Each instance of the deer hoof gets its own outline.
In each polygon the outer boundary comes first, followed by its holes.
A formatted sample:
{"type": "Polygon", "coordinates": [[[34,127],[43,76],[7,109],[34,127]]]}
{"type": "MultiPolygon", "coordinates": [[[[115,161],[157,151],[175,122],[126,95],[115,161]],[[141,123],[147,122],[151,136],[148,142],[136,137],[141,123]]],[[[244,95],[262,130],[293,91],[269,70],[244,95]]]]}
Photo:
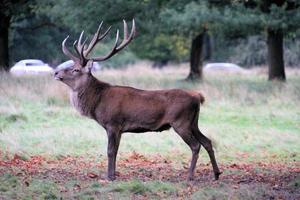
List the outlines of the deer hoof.
{"type": "Polygon", "coordinates": [[[108,175],[107,180],[109,181],[113,181],[117,178],[116,177],[112,175],[108,175]]]}
{"type": "Polygon", "coordinates": [[[218,172],[216,173],[215,174],[215,180],[218,180],[220,175],[222,174],[222,172],[218,172]]]}
{"type": "Polygon", "coordinates": [[[187,178],[188,181],[193,181],[194,180],[194,176],[188,176],[188,180],[187,178]]]}

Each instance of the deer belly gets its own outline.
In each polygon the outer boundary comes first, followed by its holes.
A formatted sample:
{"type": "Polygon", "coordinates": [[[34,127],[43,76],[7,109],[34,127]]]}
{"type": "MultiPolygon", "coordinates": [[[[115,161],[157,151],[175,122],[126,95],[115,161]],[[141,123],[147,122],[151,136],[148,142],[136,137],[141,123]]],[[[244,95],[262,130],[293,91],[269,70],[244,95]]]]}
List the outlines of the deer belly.
{"type": "Polygon", "coordinates": [[[138,133],[149,132],[162,132],[162,131],[170,129],[172,127],[168,124],[163,124],[163,125],[156,127],[142,127],[136,126],[128,127],[123,131],[126,132],[138,133]]]}
{"type": "Polygon", "coordinates": [[[159,131],[159,132],[170,129],[170,124],[165,121],[163,115],[157,116],[159,115],[145,115],[139,117],[135,116],[130,118],[124,119],[124,128],[126,132],[140,133],[144,132],[155,131],[159,131]]]}

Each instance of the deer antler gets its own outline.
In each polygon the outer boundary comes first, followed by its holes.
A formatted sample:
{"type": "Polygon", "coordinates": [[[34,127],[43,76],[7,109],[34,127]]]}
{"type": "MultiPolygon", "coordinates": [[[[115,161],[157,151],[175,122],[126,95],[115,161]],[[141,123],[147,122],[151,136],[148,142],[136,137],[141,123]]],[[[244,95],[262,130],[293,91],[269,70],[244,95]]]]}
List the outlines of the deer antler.
{"type": "Polygon", "coordinates": [[[66,55],[75,62],[79,62],[80,60],[80,59],[72,54],[68,49],[65,44],[69,37],[69,35],[63,40],[62,45],[62,50],[65,55],[66,55]]]}
{"type": "Polygon", "coordinates": [[[81,32],[79,39],[74,42],[73,46],[78,57],[74,56],[66,47],[65,44],[69,36],[65,38],[65,39],[62,44],[64,54],[71,58],[74,62],[80,62],[81,66],[85,66],[86,64],[89,60],[98,61],[103,61],[108,59],[128,45],[134,37],[136,32],[135,23],[134,19],[133,18],[131,32],[129,36],[128,32],[128,28],[127,24],[125,20],[123,20],[124,28],[124,36],[123,40],[119,46],[118,47],[119,34],[119,30],[117,30],[115,43],[112,49],[107,55],[93,58],[89,58],[87,57],[99,41],[100,42],[108,34],[111,28],[110,26],[104,33],[100,35],[101,28],[103,23],[103,20],[100,24],[98,28],[96,33],[94,35],[88,46],[86,47],[86,43],[88,38],[85,39],[83,43],[82,44],[82,40],[84,33],[84,31],[81,32]]]}
{"type": "Polygon", "coordinates": [[[128,28],[127,24],[125,20],[123,20],[124,28],[124,36],[123,40],[119,46],[117,46],[119,38],[119,30],[117,30],[116,37],[116,39],[114,45],[112,49],[107,55],[99,57],[91,58],[95,61],[103,61],[108,59],[128,45],[131,41],[135,35],[136,31],[135,26],[135,22],[133,19],[132,23],[132,27],[130,35],[128,35],[128,28]]]}

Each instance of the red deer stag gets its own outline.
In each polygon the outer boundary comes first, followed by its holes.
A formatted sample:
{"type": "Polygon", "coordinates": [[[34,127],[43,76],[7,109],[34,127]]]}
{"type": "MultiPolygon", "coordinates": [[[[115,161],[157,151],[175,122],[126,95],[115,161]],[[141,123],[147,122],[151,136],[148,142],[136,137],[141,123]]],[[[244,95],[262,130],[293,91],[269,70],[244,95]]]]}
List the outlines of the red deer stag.
{"type": "Polygon", "coordinates": [[[62,49],[65,55],[74,60],[74,65],[63,69],[58,69],[55,73],[55,79],[60,80],[71,88],[71,102],[76,109],[83,115],[95,120],[106,129],[108,139],[107,155],[108,157],[108,180],[115,180],[116,158],[118,149],[122,133],[127,132],[139,133],[150,131],[163,131],[172,127],[189,146],[192,152],[192,158],[189,170],[189,179],[193,179],[196,164],[201,144],[206,150],[210,158],[216,181],[219,177],[220,173],[214,154],[211,141],[201,133],[198,127],[198,116],[200,108],[200,104],[204,102],[204,98],[200,93],[175,89],[168,90],[148,91],[122,86],[114,86],[96,79],[92,74],[91,71],[93,61],[103,61],[108,59],[128,45],[132,40],[135,35],[135,23],[133,19],[131,33],[129,34],[126,22],[124,20],[124,39],[118,46],[119,30],[116,34],[116,39],[113,48],[107,55],[98,57],[90,58],[88,56],[97,43],[103,39],[108,34],[110,27],[102,34],[100,34],[102,22],[99,26],[89,45],[86,45],[86,40],[82,43],[83,32],[73,45],[76,55],[66,48],[67,36],[62,43],[62,49]]]}

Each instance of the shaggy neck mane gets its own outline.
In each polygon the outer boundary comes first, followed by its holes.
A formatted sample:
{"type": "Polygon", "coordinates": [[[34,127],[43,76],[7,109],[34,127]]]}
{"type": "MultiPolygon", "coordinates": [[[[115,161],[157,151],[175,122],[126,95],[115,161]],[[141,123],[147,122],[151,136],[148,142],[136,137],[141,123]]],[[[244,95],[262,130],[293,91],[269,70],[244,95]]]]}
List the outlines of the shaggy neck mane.
{"type": "Polygon", "coordinates": [[[71,102],[73,105],[82,115],[95,119],[95,109],[100,102],[102,93],[107,88],[111,86],[107,83],[100,81],[93,76],[90,76],[84,85],[78,88],[76,91],[72,90],[71,95],[71,102]]]}

